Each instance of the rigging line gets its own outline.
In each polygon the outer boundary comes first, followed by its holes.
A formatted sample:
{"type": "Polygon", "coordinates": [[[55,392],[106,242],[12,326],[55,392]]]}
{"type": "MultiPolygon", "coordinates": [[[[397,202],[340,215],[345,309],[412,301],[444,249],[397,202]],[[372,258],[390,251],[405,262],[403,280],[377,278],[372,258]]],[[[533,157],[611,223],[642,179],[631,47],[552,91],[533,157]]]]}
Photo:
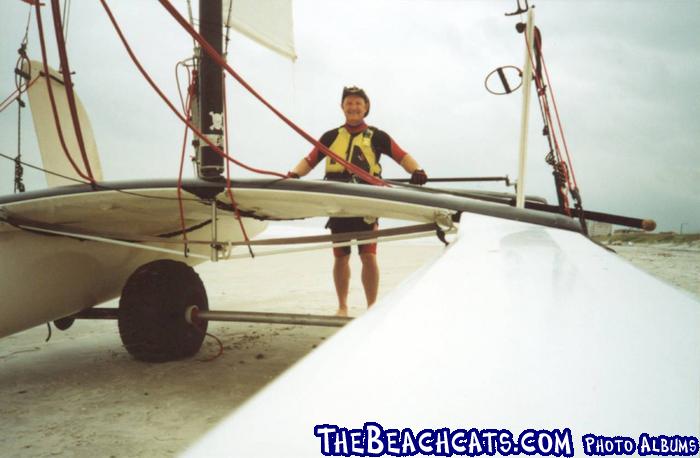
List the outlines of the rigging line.
{"type": "Polygon", "coordinates": [[[52,87],[46,52],[46,47],[41,16],[40,4],[35,2],[37,24],[39,35],[40,45],[44,71],[44,77],[46,81],[49,97],[56,129],[63,151],[74,170],[80,177],[94,184],[94,179],[90,176],[85,175],[79,168],[70,154],[66,145],[57,109],[52,87]]]}
{"type": "MultiPolygon", "coordinates": [[[[230,165],[228,161],[226,164],[226,187],[227,193],[234,211],[235,216],[238,222],[249,252],[251,259],[255,257],[248,235],[240,215],[240,211],[234,197],[231,186],[230,165]]],[[[225,151],[230,153],[229,144],[229,130],[227,104],[226,85],[226,73],[222,71],[222,91],[224,118],[224,129],[225,151]]],[[[233,2],[233,0],[229,0],[226,22],[225,44],[223,53],[224,59],[228,54],[228,50],[230,39],[230,24],[233,2]]]]}
{"type": "Polygon", "coordinates": [[[552,97],[552,100],[557,121],[562,138],[564,149],[572,176],[573,182],[575,189],[578,189],[572,162],[568,149],[562,125],[560,119],[559,112],[557,106],[555,97],[547,68],[546,62],[542,54],[543,69],[544,68],[547,81],[547,85],[550,93],[552,97]]]}
{"type": "MultiPolygon", "coordinates": [[[[175,66],[175,78],[178,94],[180,100],[180,104],[183,111],[184,113],[186,109],[185,106],[186,106],[185,101],[183,98],[182,93],[179,76],[178,70],[179,68],[182,64],[182,62],[178,62],[175,66]]],[[[189,80],[188,82],[188,90],[189,88],[189,80]]]]}
{"type": "Polygon", "coordinates": [[[8,97],[1,102],[0,103],[0,112],[4,111],[5,109],[11,105],[11,103],[21,96],[19,89],[15,89],[8,97]]]}
{"type": "Polygon", "coordinates": [[[542,82],[541,78],[536,78],[536,82],[538,93],[538,98],[543,118],[543,122],[547,129],[547,134],[550,146],[555,154],[558,162],[563,162],[557,134],[552,123],[552,117],[548,99],[546,95],[546,85],[542,82]],[[552,140],[553,142],[553,148],[552,145],[552,140]]]}
{"type": "MultiPolygon", "coordinates": [[[[558,111],[544,57],[541,47],[541,36],[540,36],[538,52],[542,61],[542,67],[545,69],[546,83],[542,81],[542,74],[535,78],[536,83],[541,89],[542,93],[541,97],[545,100],[546,111],[551,132],[555,143],[557,156],[560,162],[564,162],[561,153],[554,125],[549,107],[547,95],[547,89],[551,95],[556,116],[558,120],[558,125],[567,158],[566,164],[571,171],[571,178],[567,173],[567,183],[571,191],[578,191],[572,162],[569,155],[564,133],[561,123],[559,119],[558,111]]],[[[533,62],[533,56],[529,55],[531,62],[533,62]]],[[[526,43],[528,43],[527,36],[525,36],[526,43]]],[[[537,39],[535,43],[537,46],[537,39]]]]}
{"type": "Polygon", "coordinates": [[[25,192],[25,186],[22,181],[23,173],[23,169],[21,163],[21,115],[24,104],[21,100],[21,92],[17,99],[19,103],[18,104],[18,109],[17,114],[18,118],[17,125],[17,154],[15,160],[14,192],[17,193],[18,192],[22,193],[25,192]]]}
{"type": "MultiPolygon", "coordinates": [[[[551,153],[555,153],[554,148],[550,134],[551,130],[546,117],[545,110],[542,99],[538,93],[538,105],[542,119],[542,122],[544,126],[545,132],[550,150],[551,153]]],[[[539,86],[538,91],[539,93],[539,86]]]]}
{"type": "MultiPolygon", "coordinates": [[[[553,145],[551,134],[552,130],[545,112],[548,108],[546,105],[546,100],[538,94],[538,105],[540,109],[543,124],[545,127],[546,136],[550,150],[545,159],[545,160],[553,169],[553,174],[555,178],[555,186],[557,197],[561,207],[568,216],[572,216],[567,193],[568,187],[568,179],[565,165],[561,158],[560,151],[553,145]]],[[[538,90],[539,93],[539,85],[538,90]]]]}
{"type": "MultiPolygon", "coordinates": [[[[247,245],[250,256],[254,259],[255,255],[250,244],[250,240],[240,215],[240,211],[234,197],[231,185],[230,168],[229,161],[226,164],[226,186],[227,194],[233,207],[235,216],[239,224],[242,234],[247,245]]],[[[225,72],[222,76],[222,83],[224,126],[224,133],[225,147],[227,152],[230,152],[229,145],[228,113],[226,99],[226,84],[225,72]]]]}
{"type": "Polygon", "coordinates": [[[184,112],[189,116],[186,106],[186,98],[183,98],[178,69],[181,67],[184,67],[187,74],[188,79],[187,86],[188,94],[189,92],[189,88],[191,83],[191,79],[190,72],[187,66],[183,62],[185,61],[181,61],[176,64],[175,69],[175,77],[177,88],[178,94],[183,112],[184,112]]]}
{"type": "Polygon", "coordinates": [[[68,34],[68,23],[70,12],[70,0],[64,0],[64,4],[63,9],[62,18],[61,20],[64,25],[63,30],[64,28],[64,40],[67,44],[68,34]]]}
{"type": "MultiPolygon", "coordinates": [[[[191,0],[187,0],[187,5],[189,22],[194,26],[194,20],[192,7],[191,0]]],[[[193,43],[193,50],[196,50],[196,42],[193,37],[192,41],[193,43]]]]}
{"type": "MultiPolygon", "coordinates": [[[[186,125],[184,129],[182,148],[179,168],[177,190],[177,196],[181,227],[184,244],[184,248],[183,248],[185,256],[187,256],[189,250],[188,245],[188,241],[186,233],[186,229],[184,207],[182,199],[182,180],[187,143],[189,130],[186,125]]],[[[188,72],[188,80],[190,80],[190,84],[188,84],[188,91],[186,99],[186,107],[185,112],[188,117],[190,116],[192,97],[191,99],[192,91],[192,83],[188,72]]]]}
{"type": "Polygon", "coordinates": [[[229,5],[227,13],[226,22],[226,31],[224,45],[225,43],[224,52],[223,56],[227,56],[228,52],[228,48],[230,39],[229,36],[231,27],[230,26],[231,17],[233,2],[235,0],[229,0],[229,5]]]}
{"type": "MultiPolygon", "coordinates": [[[[32,9],[31,2],[28,11],[27,21],[26,23],[24,35],[20,45],[20,49],[18,51],[20,55],[26,58],[26,47],[28,43],[28,39],[29,29],[31,21],[31,17],[33,8],[32,9]]],[[[22,89],[16,84],[18,90],[22,89]]],[[[21,96],[21,90],[20,93],[21,96]]]]}
{"type": "MultiPolygon", "coordinates": [[[[547,156],[546,161],[551,165],[555,164],[554,155],[560,158],[559,152],[553,143],[552,138],[556,133],[552,133],[552,129],[547,114],[549,109],[542,81],[541,80],[541,70],[538,62],[534,76],[534,79],[537,91],[538,107],[539,107],[543,125],[544,126],[543,133],[546,136],[550,151],[547,156]],[[552,162],[550,163],[549,158],[552,154],[552,162]]],[[[541,57],[541,36],[538,40],[539,34],[539,29],[535,26],[534,31],[535,37],[534,42],[535,48],[535,60],[538,56],[541,57]]],[[[529,51],[529,43],[525,35],[525,39],[529,51]]],[[[529,58],[532,63],[533,59],[531,55],[529,58]]]]}
{"type": "Polygon", "coordinates": [[[534,74],[534,79],[537,91],[538,103],[542,115],[550,151],[547,156],[546,161],[552,166],[555,179],[555,188],[558,200],[562,209],[566,215],[571,216],[571,208],[568,197],[568,192],[571,192],[571,184],[567,170],[566,164],[562,161],[559,144],[557,138],[556,132],[552,127],[552,121],[547,96],[546,87],[542,79],[539,60],[535,66],[535,58],[532,54],[533,50],[540,59],[542,57],[541,44],[541,36],[538,28],[535,27],[534,48],[531,52],[530,44],[526,34],[524,35],[526,46],[528,51],[527,54],[531,64],[538,69],[534,74]],[[551,158],[550,163],[550,155],[555,154],[551,158]],[[552,147],[552,140],[554,144],[552,147]]]}
{"type": "Polygon", "coordinates": [[[18,51],[19,57],[16,63],[15,72],[15,83],[17,94],[15,99],[17,102],[17,153],[15,158],[14,171],[14,183],[13,192],[16,193],[18,192],[23,193],[26,189],[22,180],[24,172],[21,162],[22,154],[21,156],[22,120],[22,110],[26,105],[22,99],[22,94],[27,91],[30,85],[24,78],[21,72],[23,67],[26,66],[31,76],[31,64],[26,54],[27,38],[26,30],[25,35],[18,51]]]}
{"type": "MultiPolygon", "coordinates": [[[[59,177],[81,184],[90,184],[89,182],[80,180],[73,177],[68,176],[60,174],[26,162],[24,161],[19,161],[22,165],[39,171],[53,175],[59,177]]],[[[6,159],[14,161],[15,159],[11,157],[4,154],[0,153],[0,157],[6,158],[6,159]]]]}
{"type": "Polygon", "coordinates": [[[29,27],[31,22],[32,6],[31,8],[31,3],[28,9],[29,9],[26,26],[25,29],[24,38],[23,36],[22,44],[24,44],[28,43],[28,39],[29,27]]]}
{"type": "MultiPolygon", "coordinates": [[[[98,183],[94,183],[98,190],[111,191],[117,192],[137,197],[149,199],[166,200],[174,201],[177,200],[176,198],[159,196],[153,196],[125,190],[120,188],[113,187],[98,183]]],[[[18,161],[23,166],[72,181],[78,184],[89,185],[93,183],[87,181],[83,181],[73,177],[68,176],[45,169],[25,161],[18,161]]],[[[0,153],[0,157],[1,157],[14,162],[17,160],[10,156],[0,153]]],[[[185,201],[200,202],[200,199],[186,198],[185,201]]]]}
{"type": "MultiPolygon", "coordinates": [[[[263,250],[257,252],[258,257],[277,255],[281,254],[298,253],[310,251],[326,250],[329,248],[337,248],[351,246],[359,246],[374,243],[383,243],[402,240],[406,240],[434,236],[435,230],[426,231],[426,232],[402,235],[398,235],[382,237],[377,237],[376,242],[372,239],[362,240],[353,240],[342,242],[335,242],[330,244],[324,243],[295,248],[290,248],[263,250]]],[[[227,260],[231,260],[247,258],[249,256],[244,254],[233,255],[229,252],[223,259],[227,260]]],[[[454,230],[445,230],[445,234],[451,234],[454,230]]]]}
{"type": "MultiPolygon", "coordinates": [[[[568,151],[568,147],[566,141],[555,98],[549,75],[546,67],[546,63],[541,48],[541,36],[538,29],[539,43],[539,56],[545,71],[547,86],[551,95],[558,124],[559,131],[561,135],[566,155],[566,162],[561,162],[561,171],[565,174],[570,193],[574,200],[574,206],[579,212],[579,219],[582,231],[588,237],[588,228],[586,222],[585,214],[583,210],[581,195],[575,177],[575,173],[572,161],[568,151]]],[[[550,124],[551,122],[551,114],[550,116],[550,124]]],[[[567,203],[568,206],[568,198],[567,203]]]]}
{"type": "MultiPolygon", "coordinates": [[[[30,225],[19,224],[18,227],[25,230],[50,234],[58,235],[66,237],[75,238],[79,240],[88,240],[103,243],[140,249],[147,251],[152,251],[180,256],[183,254],[179,251],[146,245],[102,237],[82,234],[78,235],[70,232],[34,227],[30,225]]],[[[208,256],[196,254],[191,254],[190,256],[202,259],[209,260],[208,256]]]]}
{"type": "Polygon", "coordinates": [[[13,102],[21,97],[21,93],[25,92],[39,79],[39,75],[32,80],[28,83],[27,83],[25,87],[17,89],[10,94],[7,98],[0,102],[0,112],[4,111],[4,110],[10,106],[13,102]]]}
{"type": "Polygon", "coordinates": [[[556,134],[551,124],[551,116],[549,106],[547,99],[543,94],[545,89],[543,87],[541,81],[536,79],[536,83],[538,94],[538,108],[539,106],[544,128],[543,133],[546,137],[550,150],[545,159],[548,164],[556,168],[556,164],[563,164],[559,146],[556,140],[556,134]]]}
{"type": "MultiPolygon", "coordinates": [[[[562,161],[559,147],[556,135],[551,128],[559,159],[559,164],[555,169],[555,173],[561,173],[566,179],[566,183],[567,189],[573,198],[575,208],[579,210],[579,218],[581,230],[584,235],[588,236],[588,231],[581,200],[580,192],[577,186],[571,160],[568,151],[562,126],[558,118],[559,123],[558,125],[567,156],[567,162],[562,161]]],[[[541,96],[547,102],[547,88],[552,97],[556,115],[559,118],[555,100],[542,51],[542,44],[541,35],[538,28],[536,28],[537,33],[535,43],[538,47],[539,57],[545,70],[546,80],[546,87],[542,81],[538,82],[543,86],[541,96]]],[[[570,215],[571,211],[567,195],[557,192],[562,196],[562,200],[566,213],[570,215]]],[[[553,125],[548,103],[546,105],[548,118],[550,126],[553,125]]],[[[528,57],[532,60],[529,44],[526,35],[525,40],[528,45],[528,57]]],[[[541,73],[539,79],[543,79],[541,73]]],[[[536,84],[538,79],[536,76],[536,84]]]]}
{"type": "MultiPolygon", "coordinates": [[[[249,243],[254,246],[267,246],[298,245],[322,242],[342,242],[350,240],[371,240],[393,236],[400,236],[412,234],[424,234],[443,229],[451,231],[451,226],[442,228],[438,223],[423,223],[413,225],[377,230],[372,230],[343,233],[260,239],[248,242],[242,241],[219,241],[220,244],[229,247],[236,247],[243,246],[249,243]]],[[[172,240],[173,236],[180,235],[179,231],[154,236],[148,235],[134,235],[125,239],[123,234],[103,232],[99,233],[78,232],[73,233],[77,238],[82,234],[112,238],[118,240],[136,243],[157,243],[170,245],[183,243],[177,240],[172,240]]],[[[71,229],[60,225],[47,224],[28,220],[18,220],[13,218],[3,220],[7,223],[17,227],[22,224],[45,229],[66,230],[71,229]]],[[[188,228],[188,233],[210,224],[213,220],[209,219],[188,228]]],[[[206,245],[212,245],[212,240],[195,239],[189,240],[189,244],[206,245]]]]}
{"type": "Polygon", "coordinates": [[[59,14],[60,5],[58,0],[52,0],[52,9],[54,26],[58,50],[64,82],[64,86],[75,133],[79,148],[87,174],[91,182],[95,181],[90,165],[85,146],[76,105],[70,68],[69,66],[67,52],[65,42],[63,39],[63,26],[59,14]]]}
{"type": "Polygon", "coordinates": [[[191,325],[206,337],[211,337],[216,341],[218,346],[218,350],[216,354],[207,358],[200,359],[197,361],[207,363],[213,361],[219,357],[224,353],[224,347],[222,341],[215,335],[206,331],[194,320],[192,320],[191,325]]]}
{"type": "Polygon", "coordinates": [[[248,170],[256,173],[270,175],[285,179],[287,176],[277,172],[258,169],[247,165],[239,161],[228,155],[223,151],[195,126],[180,113],[155,83],[133,52],[115,19],[105,0],[99,0],[109,17],[112,24],[132,61],[152,88],[161,98],[176,116],[192,130],[197,137],[209,146],[218,154],[224,158],[248,170]]]}
{"type": "MultiPolygon", "coordinates": [[[[158,0],[161,4],[171,15],[189,34],[195,38],[202,48],[218,65],[224,69],[252,95],[275,114],[281,120],[301,136],[321,151],[326,155],[334,159],[341,164],[347,169],[369,184],[384,186],[390,186],[380,178],[374,176],[342,158],[307,133],[273,106],[248,84],[236,71],[231,68],[217,51],[191,26],[187,22],[173,6],[168,0],[158,0]]],[[[106,0],[101,0],[104,5],[106,0]]]]}
{"type": "MultiPolygon", "coordinates": [[[[554,142],[555,147],[554,151],[559,161],[562,162],[561,151],[555,130],[551,128],[553,125],[551,114],[547,100],[546,88],[541,78],[536,73],[534,78],[538,91],[538,98],[543,100],[546,115],[548,120],[548,124],[550,127],[549,132],[554,142]]],[[[533,66],[535,65],[533,56],[528,51],[528,56],[533,66]]],[[[572,184],[567,175],[567,183],[570,189],[573,188],[572,184]]],[[[530,49],[529,42],[526,35],[525,39],[528,49],[530,49]]],[[[540,48],[540,55],[542,54],[540,48]]]]}
{"type": "MultiPolygon", "coordinates": [[[[537,91],[538,101],[543,119],[543,123],[547,129],[549,145],[552,150],[556,155],[559,160],[561,160],[560,151],[556,136],[556,131],[552,130],[551,117],[546,94],[546,90],[539,71],[534,73],[534,79],[537,91]],[[554,146],[552,146],[552,141],[554,142],[554,146]]],[[[528,58],[533,67],[535,67],[535,57],[528,51],[528,58]]],[[[525,35],[525,40],[528,50],[530,49],[529,41],[525,35]]],[[[535,38],[535,46],[537,46],[537,41],[535,38]]],[[[541,56],[541,48],[539,51],[541,56]]],[[[536,32],[539,29],[535,28],[536,32]]]]}

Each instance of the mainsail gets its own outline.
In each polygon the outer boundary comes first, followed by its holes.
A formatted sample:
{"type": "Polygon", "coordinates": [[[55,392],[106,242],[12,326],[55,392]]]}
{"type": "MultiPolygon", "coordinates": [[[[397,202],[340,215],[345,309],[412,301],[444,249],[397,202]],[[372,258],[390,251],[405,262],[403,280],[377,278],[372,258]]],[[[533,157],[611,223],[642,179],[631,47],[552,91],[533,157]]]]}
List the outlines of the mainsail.
{"type": "Polygon", "coordinates": [[[262,2],[258,0],[223,0],[222,4],[223,10],[222,18],[225,25],[233,28],[264,46],[295,61],[296,57],[294,46],[293,32],[292,0],[269,0],[262,2]]]}

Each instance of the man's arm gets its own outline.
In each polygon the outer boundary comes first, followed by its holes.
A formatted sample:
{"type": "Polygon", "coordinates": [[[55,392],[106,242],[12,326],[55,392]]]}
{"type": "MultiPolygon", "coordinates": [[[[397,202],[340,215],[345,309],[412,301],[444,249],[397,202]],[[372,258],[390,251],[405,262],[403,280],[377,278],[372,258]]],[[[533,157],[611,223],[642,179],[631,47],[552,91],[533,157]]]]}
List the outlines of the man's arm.
{"type": "Polygon", "coordinates": [[[290,175],[294,174],[300,177],[307,175],[312,169],[312,168],[308,163],[306,158],[302,158],[302,160],[290,171],[290,175]]]}
{"type": "Polygon", "coordinates": [[[407,172],[411,175],[410,183],[416,185],[424,185],[428,180],[427,174],[424,171],[413,157],[398,146],[387,134],[383,133],[386,138],[384,141],[385,145],[388,139],[389,147],[389,153],[394,160],[407,172]]]}
{"type": "MultiPolygon", "coordinates": [[[[422,169],[418,163],[410,154],[405,151],[385,132],[378,130],[373,138],[374,145],[380,153],[387,154],[396,162],[408,173],[413,175],[417,171],[422,169]]],[[[421,185],[426,181],[422,181],[421,185]]]]}
{"type": "Polygon", "coordinates": [[[400,164],[407,172],[411,174],[410,183],[416,185],[421,185],[425,184],[428,180],[427,174],[425,172],[419,165],[415,159],[411,155],[407,153],[401,161],[400,164]]]}
{"type": "Polygon", "coordinates": [[[401,160],[400,165],[407,173],[412,174],[415,170],[422,169],[417,162],[410,154],[406,153],[403,159],[401,160]]]}

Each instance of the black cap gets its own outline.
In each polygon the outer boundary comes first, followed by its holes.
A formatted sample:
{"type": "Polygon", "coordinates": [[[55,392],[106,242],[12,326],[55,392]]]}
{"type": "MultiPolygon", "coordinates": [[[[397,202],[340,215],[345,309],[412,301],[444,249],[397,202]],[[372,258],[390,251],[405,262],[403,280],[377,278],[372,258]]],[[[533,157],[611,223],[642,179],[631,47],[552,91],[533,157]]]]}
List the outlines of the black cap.
{"type": "Polygon", "coordinates": [[[365,101],[367,105],[367,110],[364,116],[367,116],[369,112],[369,107],[370,103],[369,99],[364,90],[356,86],[343,87],[343,91],[341,101],[341,105],[347,96],[357,96],[362,97],[365,101]]]}

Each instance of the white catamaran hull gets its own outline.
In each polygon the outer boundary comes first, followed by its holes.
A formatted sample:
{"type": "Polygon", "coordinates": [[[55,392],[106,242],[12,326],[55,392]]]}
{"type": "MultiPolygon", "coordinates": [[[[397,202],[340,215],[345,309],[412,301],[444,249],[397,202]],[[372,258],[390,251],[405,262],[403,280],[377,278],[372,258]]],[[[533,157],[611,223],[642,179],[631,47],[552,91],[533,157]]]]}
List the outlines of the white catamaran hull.
{"type": "Polygon", "coordinates": [[[385,428],[411,428],[416,433],[423,428],[507,428],[516,435],[528,428],[571,428],[575,450],[581,452],[581,435],[588,433],[639,437],[639,433],[700,435],[700,302],[647,274],[574,232],[467,214],[462,217],[459,238],[437,261],[415,274],[361,318],[356,320],[265,388],[187,452],[187,456],[307,457],[320,455],[322,444],[313,427],[324,424],[360,430],[366,422],[378,422],[385,428]]]}

